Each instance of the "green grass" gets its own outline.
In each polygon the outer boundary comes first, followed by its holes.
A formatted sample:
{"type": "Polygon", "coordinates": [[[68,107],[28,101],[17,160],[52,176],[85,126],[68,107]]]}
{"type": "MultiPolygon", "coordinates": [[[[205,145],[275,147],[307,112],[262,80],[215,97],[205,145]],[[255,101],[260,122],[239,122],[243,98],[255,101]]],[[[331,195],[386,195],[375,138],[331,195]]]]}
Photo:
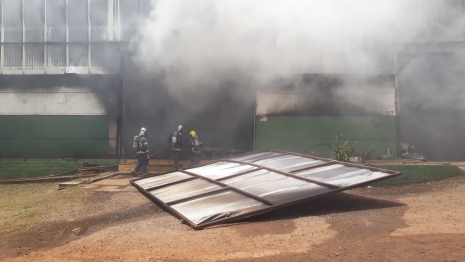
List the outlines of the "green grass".
{"type": "Polygon", "coordinates": [[[463,174],[459,167],[450,165],[371,165],[378,168],[390,170],[398,171],[402,173],[402,175],[391,179],[374,183],[374,185],[394,185],[414,183],[421,183],[428,182],[440,179],[449,177],[456,176],[463,174]]]}
{"type": "Polygon", "coordinates": [[[56,183],[48,183],[46,184],[20,184],[0,185],[0,234],[6,233],[31,227],[40,223],[47,218],[53,217],[53,214],[65,208],[71,207],[74,203],[78,203],[84,200],[88,193],[78,187],[70,187],[63,190],[57,190],[58,186],[56,183]]]}

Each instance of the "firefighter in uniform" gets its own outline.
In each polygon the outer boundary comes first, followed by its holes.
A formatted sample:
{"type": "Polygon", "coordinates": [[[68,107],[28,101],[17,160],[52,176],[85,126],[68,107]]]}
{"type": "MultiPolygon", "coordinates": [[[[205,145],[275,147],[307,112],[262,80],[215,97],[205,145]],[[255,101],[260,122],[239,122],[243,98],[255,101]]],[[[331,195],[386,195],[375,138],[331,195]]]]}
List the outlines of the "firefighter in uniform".
{"type": "Polygon", "coordinates": [[[201,152],[202,142],[200,142],[196,132],[193,130],[188,134],[190,135],[190,139],[189,146],[191,147],[191,151],[193,155],[193,165],[196,165],[200,163],[201,156],[201,152]]]}
{"type": "Polygon", "coordinates": [[[141,169],[142,169],[142,173],[143,175],[147,175],[148,169],[148,162],[150,157],[149,153],[147,137],[147,132],[146,128],[142,127],[139,136],[134,137],[134,143],[133,147],[135,150],[136,156],[138,160],[137,164],[134,168],[132,172],[133,176],[134,175],[141,169]],[[137,137],[139,138],[137,142],[137,137]]]}
{"type": "Polygon", "coordinates": [[[170,135],[168,139],[168,140],[171,144],[171,148],[173,156],[174,162],[174,168],[178,170],[178,164],[180,157],[180,153],[183,143],[183,135],[182,137],[183,126],[179,125],[177,130],[170,135]]]}

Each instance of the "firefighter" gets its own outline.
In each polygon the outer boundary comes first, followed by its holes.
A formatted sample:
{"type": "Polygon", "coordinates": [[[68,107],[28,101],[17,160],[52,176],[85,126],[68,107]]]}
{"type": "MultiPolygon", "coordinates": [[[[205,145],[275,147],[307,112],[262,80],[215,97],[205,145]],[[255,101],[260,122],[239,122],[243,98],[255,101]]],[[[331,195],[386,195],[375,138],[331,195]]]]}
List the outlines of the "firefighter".
{"type": "Polygon", "coordinates": [[[168,140],[171,144],[171,148],[173,156],[174,162],[174,167],[177,171],[178,167],[178,163],[180,158],[180,153],[183,143],[183,138],[182,134],[183,130],[183,126],[179,125],[177,130],[171,134],[170,135],[168,139],[168,140]]]}
{"type": "Polygon", "coordinates": [[[137,165],[133,168],[132,174],[135,175],[141,168],[142,170],[142,175],[147,175],[148,169],[148,162],[150,157],[149,153],[147,137],[147,131],[145,127],[142,127],[139,136],[135,136],[133,146],[138,161],[137,165]]]}
{"type": "Polygon", "coordinates": [[[191,151],[193,155],[193,165],[196,165],[200,163],[201,153],[202,142],[200,142],[196,132],[193,130],[188,134],[190,135],[190,139],[189,146],[191,147],[191,151]]]}

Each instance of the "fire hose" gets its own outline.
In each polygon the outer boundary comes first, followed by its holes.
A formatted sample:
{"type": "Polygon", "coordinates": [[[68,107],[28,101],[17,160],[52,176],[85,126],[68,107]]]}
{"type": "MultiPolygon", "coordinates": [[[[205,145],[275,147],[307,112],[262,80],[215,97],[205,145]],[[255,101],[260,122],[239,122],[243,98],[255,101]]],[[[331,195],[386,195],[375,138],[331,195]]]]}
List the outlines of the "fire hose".
{"type": "MultiPolygon", "coordinates": [[[[35,177],[28,178],[6,179],[0,180],[0,184],[11,183],[15,183],[36,182],[46,182],[59,181],[66,180],[72,177],[73,176],[61,176],[63,175],[80,170],[86,170],[86,168],[77,168],[75,169],[69,170],[58,174],[54,174],[49,176],[35,177]]],[[[118,166],[135,164],[138,161],[131,161],[133,162],[124,163],[102,166],[92,166],[92,168],[105,168],[118,166]]],[[[151,157],[159,153],[169,147],[171,145],[166,145],[161,148],[150,155],[150,157],[151,157]]],[[[91,176],[95,176],[93,175],[87,175],[83,177],[91,176]]]]}
{"type": "MultiPolygon", "coordinates": [[[[137,163],[137,160],[132,162],[126,163],[122,163],[110,165],[102,166],[92,166],[92,168],[106,168],[118,166],[125,165],[133,165],[137,163]]],[[[87,170],[84,168],[78,168],[70,170],[57,174],[50,175],[50,177],[60,176],[69,173],[74,172],[80,170],[87,170]]],[[[150,157],[151,157],[164,150],[171,145],[167,145],[163,147],[151,154],[150,157]]]]}

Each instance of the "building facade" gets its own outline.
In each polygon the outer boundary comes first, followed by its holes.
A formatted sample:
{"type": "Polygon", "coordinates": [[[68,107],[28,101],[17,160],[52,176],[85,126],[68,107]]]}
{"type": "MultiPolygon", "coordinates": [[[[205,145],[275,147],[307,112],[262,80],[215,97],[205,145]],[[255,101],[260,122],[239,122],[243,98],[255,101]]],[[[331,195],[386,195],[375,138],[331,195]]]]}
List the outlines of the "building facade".
{"type": "Polygon", "coordinates": [[[103,158],[116,157],[118,153],[121,118],[121,100],[122,84],[120,80],[121,52],[125,50],[131,38],[137,31],[137,26],[143,16],[147,16],[151,9],[151,1],[145,0],[1,0],[0,5],[0,127],[0,158],[103,158]]]}

